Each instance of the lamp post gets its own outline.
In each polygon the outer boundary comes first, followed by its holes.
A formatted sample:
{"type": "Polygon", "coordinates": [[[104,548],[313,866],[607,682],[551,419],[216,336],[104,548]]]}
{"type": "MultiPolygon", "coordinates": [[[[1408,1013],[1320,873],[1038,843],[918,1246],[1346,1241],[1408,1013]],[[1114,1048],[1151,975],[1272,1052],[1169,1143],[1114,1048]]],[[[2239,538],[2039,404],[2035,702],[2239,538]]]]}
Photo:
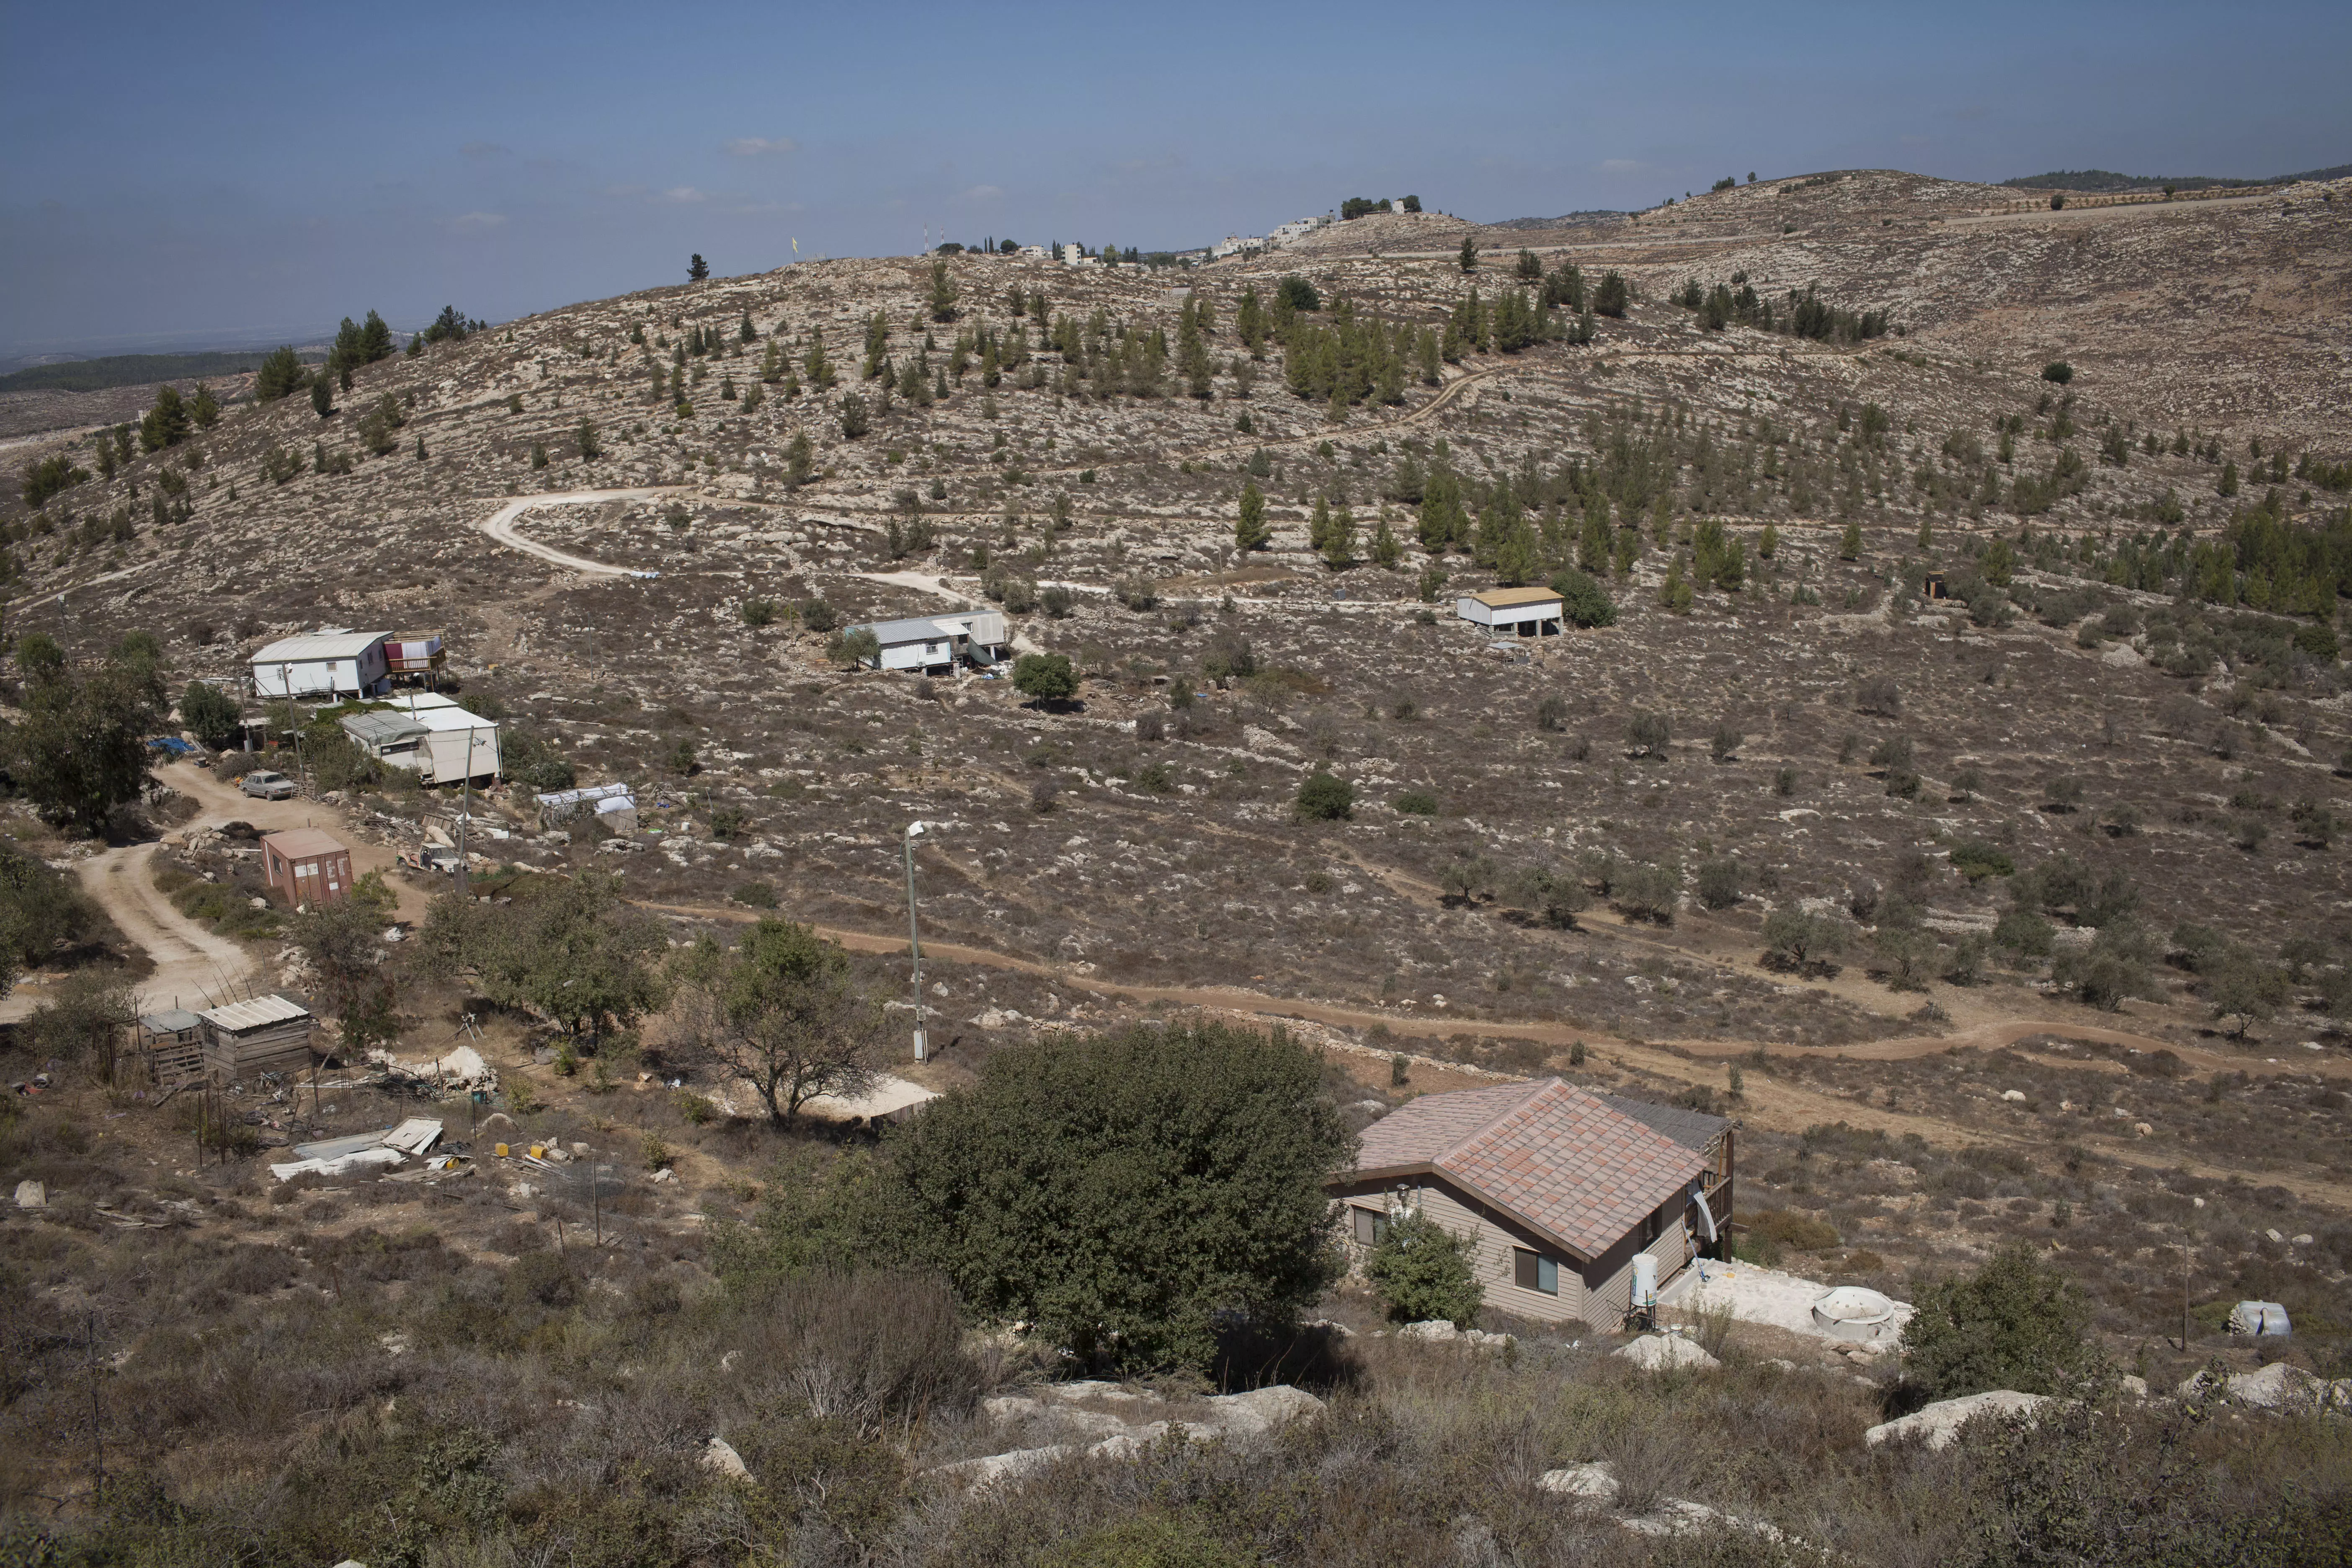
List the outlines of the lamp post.
{"type": "Polygon", "coordinates": [[[927,1040],[922,1023],[922,986],[920,972],[920,952],[912,853],[914,840],[927,830],[927,824],[919,820],[908,824],[903,842],[908,905],[914,1012],[914,1053],[916,1061],[920,1062],[927,1058],[927,1040]]]}

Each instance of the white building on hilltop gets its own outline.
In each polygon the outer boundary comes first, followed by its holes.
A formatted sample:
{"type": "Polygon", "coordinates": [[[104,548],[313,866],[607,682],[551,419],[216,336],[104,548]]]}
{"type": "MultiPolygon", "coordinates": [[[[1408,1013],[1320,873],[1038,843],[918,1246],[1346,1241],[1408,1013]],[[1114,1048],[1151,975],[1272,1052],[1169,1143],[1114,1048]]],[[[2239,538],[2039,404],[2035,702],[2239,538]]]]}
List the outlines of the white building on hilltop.
{"type": "Polygon", "coordinates": [[[1266,238],[1267,248],[1281,248],[1336,221],[1336,214],[1328,214],[1292,221],[1272,229],[1266,238]]]}
{"type": "Polygon", "coordinates": [[[1241,237],[1229,235],[1224,240],[1208,247],[1211,260],[1219,260],[1234,255],[1258,252],[1267,247],[1267,240],[1263,237],[1241,237]]]}

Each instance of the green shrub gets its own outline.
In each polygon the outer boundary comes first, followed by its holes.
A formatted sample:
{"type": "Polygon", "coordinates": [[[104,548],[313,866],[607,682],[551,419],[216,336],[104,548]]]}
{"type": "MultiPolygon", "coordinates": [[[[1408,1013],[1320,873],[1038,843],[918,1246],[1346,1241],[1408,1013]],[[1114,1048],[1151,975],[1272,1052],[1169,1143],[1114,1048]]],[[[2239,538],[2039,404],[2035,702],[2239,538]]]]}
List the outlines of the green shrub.
{"type": "Polygon", "coordinates": [[[2053,1395],[2071,1392],[2097,1364],[2097,1353],[2084,1333],[2088,1307],[2074,1286],[2031,1247],[2021,1243],[2000,1253],[1971,1276],[1930,1285],[1917,1293],[1915,1315],[1906,1326],[1902,1341],[1906,1381],[1931,1400],[1999,1389],[2053,1395]]]}
{"type": "Polygon", "coordinates": [[[1784,1209],[1767,1209],[1745,1215],[1743,1221],[1752,1237],[1766,1239],[1777,1247],[1798,1251],[1821,1251],[1841,1245],[1841,1236],[1828,1222],[1784,1209]]]}
{"type": "Polygon", "coordinates": [[[1327,773],[1318,773],[1303,783],[1297,797],[1296,813],[1302,821],[1333,821],[1352,817],[1354,796],[1352,785],[1346,781],[1327,773]]]}
{"type": "Polygon", "coordinates": [[[1392,1218],[1364,1264],[1364,1271],[1393,1320],[1407,1322],[1444,1320],[1463,1327],[1472,1326],[1483,1303],[1483,1287],[1475,1278],[1470,1249],[1462,1238],[1416,1211],[1392,1218]]]}
{"type": "Polygon", "coordinates": [[[1950,858],[1952,864],[1972,885],[1992,876],[2012,876],[2015,870],[2013,860],[2004,852],[1980,839],[1967,839],[1953,847],[1950,858]]]}
{"type": "Polygon", "coordinates": [[[1398,797],[1394,804],[1395,809],[1401,813],[1420,816],[1436,816],[1440,809],[1440,802],[1436,795],[1424,791],[1411,791],[1398,797]]]}

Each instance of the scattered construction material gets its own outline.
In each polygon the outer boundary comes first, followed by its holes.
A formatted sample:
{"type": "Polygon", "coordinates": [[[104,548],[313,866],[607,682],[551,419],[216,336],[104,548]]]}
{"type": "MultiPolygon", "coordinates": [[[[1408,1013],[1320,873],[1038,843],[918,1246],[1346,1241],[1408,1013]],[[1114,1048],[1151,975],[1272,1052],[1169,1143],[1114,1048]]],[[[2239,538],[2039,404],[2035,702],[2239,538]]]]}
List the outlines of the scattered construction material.
{"type": "MultiPolygon", "coordinates": [[[[281,1182],[304,1174],[339,1176],[359,1169],[397,1166],[413,1155],[425,1155],[441,1137],[445,1127],[440,1120],[414,1117],[390,1129],[293,1146],[294,1161],[270,1164],[273,1179],[281,1182]]],[[[435,1167],[445,1169],[455,1163],[454,1157],[442,1156],[434,1161],[435,1167]]]]}
{"type": "Polygon", "coordinates": [[[204,1070],[204,1020],[195,1013],[175,1006],[141,1016],[134,1027],[134,1046],[160,1087],[170,1087],[199,1078],[204,1070]]]}

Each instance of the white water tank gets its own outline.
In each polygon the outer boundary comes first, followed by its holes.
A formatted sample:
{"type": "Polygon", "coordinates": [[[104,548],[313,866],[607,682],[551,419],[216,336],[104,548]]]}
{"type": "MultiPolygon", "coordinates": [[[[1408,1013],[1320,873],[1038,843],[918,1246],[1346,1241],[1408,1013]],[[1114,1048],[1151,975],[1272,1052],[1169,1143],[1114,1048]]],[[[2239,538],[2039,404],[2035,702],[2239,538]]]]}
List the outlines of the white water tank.
{"type": "Polygon", "coordinates": [[[1657,1298],[1657,1262],[1654,1257],[1647,1253],[1639,1253],[1633,1259],[1632,1305],[1637,1309],[1655,1305],[1657,1298]]]}

